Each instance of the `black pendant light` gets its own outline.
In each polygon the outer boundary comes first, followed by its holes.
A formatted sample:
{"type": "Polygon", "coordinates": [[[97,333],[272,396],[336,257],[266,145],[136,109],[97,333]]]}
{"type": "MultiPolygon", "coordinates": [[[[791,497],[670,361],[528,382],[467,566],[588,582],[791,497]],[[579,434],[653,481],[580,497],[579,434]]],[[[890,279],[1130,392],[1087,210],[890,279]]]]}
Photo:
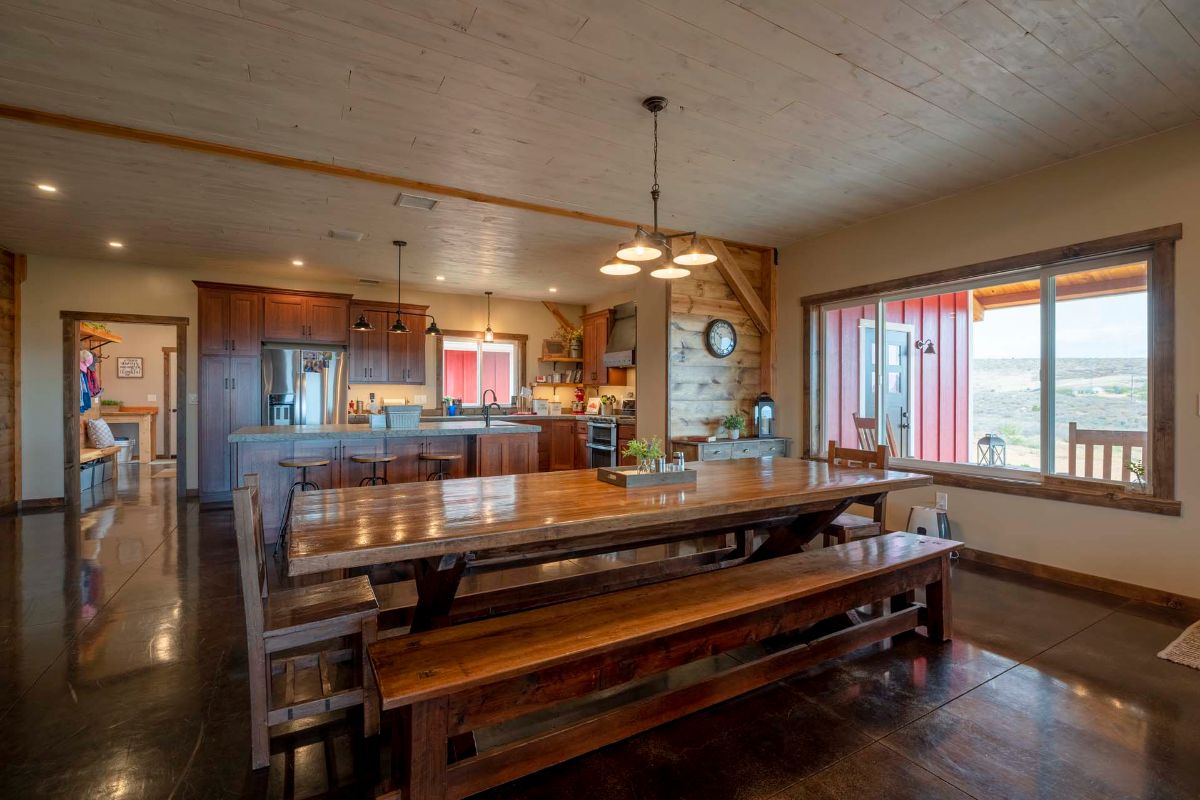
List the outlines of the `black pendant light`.
{"type": "Polygon", "coordinates": [[[484,332],[484,342],[494,342],[494,333],[490,325],[490,303],[493,292],[491,291],[484,291],[487,298],[487,326],[484,332]]]}
{"type": "Polygon", "coordinates": [[[389,333],[408,333],[411,331],[404,322],[400,308],[401,296],[400,284],[402,272],[402,252],[407,243],[401,240],[396,240],[392,242],[398,249],[398,259],[397,278],[398,282],[397,295],[397,302],[398,306],[396,319],[389,329],[389,333]]]}
{"type": "Polygon", "coordinates": [[[366,319],[364,311],[352,325],[351,328],[352,331],[363,332],[369,332],[375,330],[374,326],[366,319]]]}

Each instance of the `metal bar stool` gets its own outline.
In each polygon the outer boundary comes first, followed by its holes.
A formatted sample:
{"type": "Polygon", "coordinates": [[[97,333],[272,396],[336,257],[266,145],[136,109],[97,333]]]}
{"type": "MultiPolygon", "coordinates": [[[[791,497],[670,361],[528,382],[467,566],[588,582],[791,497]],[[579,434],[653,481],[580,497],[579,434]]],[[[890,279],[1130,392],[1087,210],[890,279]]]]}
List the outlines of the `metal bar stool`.
{"type": "Polygon", "coordinates": [[[381,476],[377,474],[377,465],[390,463],[396,460],[398,456],[392,455],[355,455],[350,457],[351,461],[361,464],[371,464],[371,474],[361,479],[357,486],[373,486],[381,484],[386,485],[388,482],[386,478],[386,465],[385,468],[385,475],[381,476]]]}
{"type": "Polygon", "coordinates": [[[441,480],[448,479],[450,476],[447,470],[448,465],[461,460],[462,456],[459,454],[444,454],[421,452],[418,457],[419,461],[428,462],[432,465],[433,470],[426,475],[425,480],[441,480]]]}
{"type": "Polygon", "coordinates": [[[290,458],[277,461],[278,465],[287,468],[295,468],[300,470],[299,480],[293,482],[289,490],[273,555],[278,558],[284,547],[290,520],[290,515],[295,491],[319,490],[319,486],[307,478],[307,469],[326,466],[330,464],[330,458],[290,458]]]}

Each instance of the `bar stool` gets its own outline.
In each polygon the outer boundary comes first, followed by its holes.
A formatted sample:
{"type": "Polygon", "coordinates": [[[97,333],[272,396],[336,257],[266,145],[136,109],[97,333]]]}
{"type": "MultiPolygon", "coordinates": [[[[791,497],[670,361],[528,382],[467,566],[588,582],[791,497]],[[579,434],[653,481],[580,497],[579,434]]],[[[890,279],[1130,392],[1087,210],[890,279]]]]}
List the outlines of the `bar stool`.
{"type": "Polygon", "coordinates": [[[314,482],[309,480],[307,476],[307,469],[326,466],[330,464],[330,458],[287,458],[277,462],[280,467],[300,469],[299,480],[293,482],[289,490],[274,552],[274,556],[278,558],[284,546],[290,521],[290,512],[292,507],[294,495],[298,488],[300,491],[317,490],[321,488],[314,482]]]}
{"type": "Polygon", "coordinates": [[[386,485],[388,482],[386,478],[386,466],[384,476],[377,475],[377,465],[390,463],[396,460],[398,456],[392,455],[355,455],[350,457],[351,461],[361,464],[371,464],[371,474],[360,480],[358,486],[368,485],[373,486],[380,484],[386,485]]]}
{"type": "Polygon", "coordinates": [[[441,480],[448,479],[450,476],[447,470],[448,465],[461,460],[462,456],[458,454],[444,454],[423,452],[418,455],[419,461],[430,462],[434,467],[433,471],[426,475],[425,480],[441,480]]]}

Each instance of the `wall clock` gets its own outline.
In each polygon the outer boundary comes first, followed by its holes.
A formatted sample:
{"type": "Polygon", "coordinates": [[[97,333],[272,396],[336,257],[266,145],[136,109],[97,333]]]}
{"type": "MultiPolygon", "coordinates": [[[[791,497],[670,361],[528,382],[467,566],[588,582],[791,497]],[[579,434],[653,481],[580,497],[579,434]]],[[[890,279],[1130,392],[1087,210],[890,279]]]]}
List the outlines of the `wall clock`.
{"type": "Polygon", "coordinates": [[[712,356],[719,358],[725,358],[732,354],[736,348],[737,342],[737,334],[733,326],[729,321],[722,319],[715,319],[708,324],[705,330],[705,345],[712,356]]]}

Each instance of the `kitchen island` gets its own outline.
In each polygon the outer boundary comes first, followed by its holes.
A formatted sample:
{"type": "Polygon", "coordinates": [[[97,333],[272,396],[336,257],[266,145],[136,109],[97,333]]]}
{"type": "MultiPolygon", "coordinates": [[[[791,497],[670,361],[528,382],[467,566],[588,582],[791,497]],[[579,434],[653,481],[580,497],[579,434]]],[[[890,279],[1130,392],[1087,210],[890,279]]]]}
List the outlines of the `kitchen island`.
{"type": "Polygon", "coordinates": [[[281,460],[296,458],[328,459],[328,465],[308,468],[308,478],[323,489],[352,487],[371,474],[371,465],[353,461],[354,456],[396,456],[393,461],[376,465],[379,474],[392,484],[424,480],[435,468],[420,459],[422,454],[458,455],[446,468],[451,478],[476,477],[537,472],[539,426],[495,421],[488,426],[481,417],[467,420],[423,422],[417,427],[408,429],[373,428],[365,424],[281,426],[253,426],[241,428],[230,434],[232,466],[240,486],[245,474],[258,473],[265,531],[271,540],[279,527],[288,491],[299,470],[278,465],[281,460]]]}

